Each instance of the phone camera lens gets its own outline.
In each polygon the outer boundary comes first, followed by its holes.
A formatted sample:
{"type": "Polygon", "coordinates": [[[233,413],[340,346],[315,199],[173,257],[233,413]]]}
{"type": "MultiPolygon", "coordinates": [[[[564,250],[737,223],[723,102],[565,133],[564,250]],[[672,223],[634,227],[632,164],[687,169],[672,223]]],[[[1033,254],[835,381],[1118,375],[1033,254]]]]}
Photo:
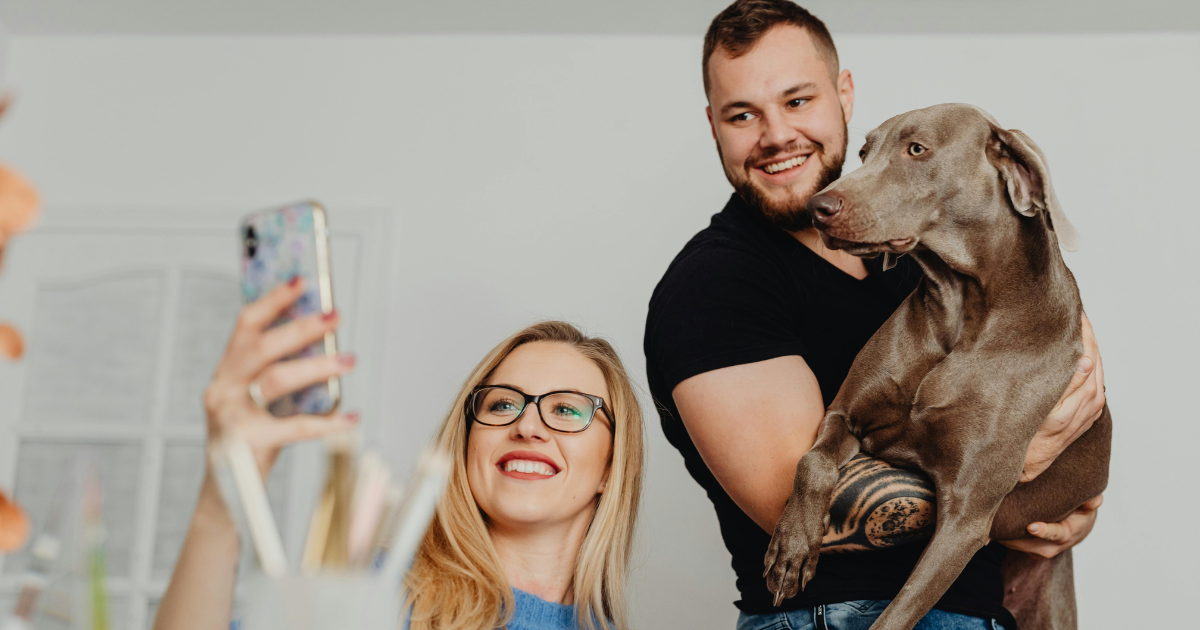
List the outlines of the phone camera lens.
{"type": "Polygon", "coordinates": [[[257,250],[258,241],[256,232],[252,225],[245,227],[243,243],[248,258],[253,258],[257,250]]]}

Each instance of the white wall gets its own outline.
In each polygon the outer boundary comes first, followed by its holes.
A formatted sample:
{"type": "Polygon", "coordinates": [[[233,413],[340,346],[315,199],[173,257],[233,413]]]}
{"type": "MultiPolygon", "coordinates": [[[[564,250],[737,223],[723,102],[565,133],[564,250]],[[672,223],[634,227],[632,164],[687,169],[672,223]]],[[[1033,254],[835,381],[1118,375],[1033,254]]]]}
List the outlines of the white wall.
{"type": "MultiPolygon", "coordinates": [[[[644,383],[641,331],[650,292],[673,255],[722,205],[728,194],[705,123],[699,73],[699,37],[415,36],[390,38],[13,38],[6,77],[19,99],[0,129],[0,156],[41,185],[49,209],[103,207],[251,209],[310,195],[326,202],[336,223],[338,207],[390,209],[395,215],[382,343],[387,355],[382,371],[353,377],[378,380],[385,394],[380,421],[389,456],[405,467],[474,363],[502,336],[537,318],[562,317],[613,339],[640,383],[644,383]]],[[[1082,627],[1183,626],[1200,581],[1194,454],[1200,433],[1191,404],[1200,347],[1192,320],[1197,306],[1191,241],[1200,230],[1190,191],[1200,136],[1193,118],[1200,91],[1200,34],[1163,36],[840,36],[842,63],[855,72],[859,100],[852,128],[852,149],[866,131],[900,111],[945,101],[971,101],[1031,135],[1049,156],[1063,205],[1084,238],[1082,251],[1068,256],[1100,340],[1116,427],[1111,484],[1097,528],[1076,556],[1082,627]]],[[[641,543],[633,586],[638,627],[732,628],[733,578],[711,508],[649,415],[650,459],[641,543]]]]}

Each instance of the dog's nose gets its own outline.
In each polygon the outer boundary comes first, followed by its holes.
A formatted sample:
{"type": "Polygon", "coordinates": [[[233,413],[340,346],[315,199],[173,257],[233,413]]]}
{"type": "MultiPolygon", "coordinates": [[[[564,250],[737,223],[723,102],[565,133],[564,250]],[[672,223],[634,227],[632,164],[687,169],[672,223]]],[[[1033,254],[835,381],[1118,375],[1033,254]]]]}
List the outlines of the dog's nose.
{"type": "Polygon", "coordinates": [[[842,209],[842,199],[840,198],[827,195],[817,195],[810,198],[805,207],[812,215],[815,221],[826,223],[836,215],[842,209]]]}

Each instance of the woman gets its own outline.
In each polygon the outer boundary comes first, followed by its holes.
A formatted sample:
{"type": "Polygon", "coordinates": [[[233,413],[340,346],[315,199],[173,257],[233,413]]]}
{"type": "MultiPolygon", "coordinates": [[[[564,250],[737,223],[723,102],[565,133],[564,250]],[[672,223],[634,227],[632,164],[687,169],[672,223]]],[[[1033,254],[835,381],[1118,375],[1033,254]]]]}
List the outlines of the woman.
{"type": "MultiPolygon", "coordinates": [[[[515,334],[488,354],[469,376],[436,437],[455,457],[448,489],[406,581],[408,624],[413,630],[460,629],[626,628],[624,585],[639,501],[643,446],[642,418],[636,396],[617,354],[606,341],[586,337],[569,324],[544,321],[515,334]]],[[[337,327],[337,315],[315,316],[267,328],[304,290],[299,283],[278,288],[243,310],[205,397],[210,441],[234,431],[251,445],[264,477],[285,444],[346,431],[358,422],[355,413],[274,419],[250,398],[251,387],[267,401],[352,369],[353,356],[278,361],[337,327]]],[[[238,538],[210,474],[205,480],[180,557],[158,613],[155,629],[228,629],[238,551],[238,538]]]]}

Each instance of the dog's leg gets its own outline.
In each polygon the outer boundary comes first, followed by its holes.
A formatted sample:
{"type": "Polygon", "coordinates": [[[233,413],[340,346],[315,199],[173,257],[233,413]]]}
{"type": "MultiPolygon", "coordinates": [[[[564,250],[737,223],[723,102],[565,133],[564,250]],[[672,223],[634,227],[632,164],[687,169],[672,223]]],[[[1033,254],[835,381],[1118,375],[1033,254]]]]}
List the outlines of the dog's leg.
{"type": "MultiPolygon", "coordinates": [[[[935,604],[959,575],[975,553],[987,543],[992,519],[1005,495],[1017,479],[1022,453],[976,453],[947,456],[935,470],[944,471],[950,462],[959,462],[959,470],[931,474],[937,489],[937,521],[934,535],[902,589],[872,626],[872,630],[910,630],[935,604]],[[1002,471],[1011,471],[1012,483],[995,478],[1002,471]]],[[[953,444],[942,444],[943,452],[954,450],[953,444]]]]}
{"type": "Polygon", "coordinates": [[[1107,487],[1111,446],[1112,422],[1109,410],[1105,407],[1099,419],[1095,421],[1090,429],[1072,443],[1053,463],[1047,470],[1030,482],[1018,484],[1002,503],[993,523],[991,534],[992,540],[1010,540],[1027,536],[1026,526],[1033,522],[1059,522],[1085,502],[1099,494],[1107,487]]]}
{"type": "MultiPolygon", "coordinates": [[[[1106,406],[1101,416],[1088,431],[1078,438],[1049,468],[1033,481],[1019,485],[1004,500],[993,522],[991,537],[994,541],[1025,537],[1028,523],[1037,521],[1056,522],[1105,489],[1108,476],[1111,441],[1111,416],[1106,406]]],[[[1016,551],[1009,551],[1004,562],[1005,606],[1016,617],[1019,627],[1041,630],[1075,630],[1076,612],[1070,549],[1053,558],[1047,559],[1016,551]]]]}
{"type": "Polygon", "coordinates": [[[1071,549],[1049,559],[1009,550],[1003,565],[1005,588],[1004,605],[1016,618],[1019,628],[1035,630],[1074,630],[1077,626],[1076,606],[1073,579],[1073,567],[1071,549]]]}
{"type": "MultiPolygon", "coordinates": [[[[774,595],[776,604],[800,591],[815,574],[823,536],[828,525],[832,494],[839,477],[839,469],[861,450],[863,445],[858,436],[866,435],[876,428],[878,435],[867,437],[881,443],[892,443],[905,432],[912,404],[913,390],[905,388],[902,383],[918,384],[922,376],[945,355],[944,348],[930,338],[924,309],[909,301],[891,316],[861,350],[823,420],[814,445],[798,462],[792,492],[776,525],[764,561],[767,586],[774,595]],[[856,423],[852,432],[851,419],[856,423]]],[[[911,459],[880,457],[894,465],[912,464],[911,459]]]]}
{"type": "Polygon", "coordinates": [[[776,607],[783,599],[793,597],[814,575],[821,548],[821,542],[829,522],[829,508],[833,490],[839,477],[839,469],[860,451],[859,441],[848,429],[845,416],[840,412],[830,410],[824,419],[815,444],[798,462],[793,491],[775,528],[772,539],[764,560],[768,588],[774,593],[776,607]]]}

